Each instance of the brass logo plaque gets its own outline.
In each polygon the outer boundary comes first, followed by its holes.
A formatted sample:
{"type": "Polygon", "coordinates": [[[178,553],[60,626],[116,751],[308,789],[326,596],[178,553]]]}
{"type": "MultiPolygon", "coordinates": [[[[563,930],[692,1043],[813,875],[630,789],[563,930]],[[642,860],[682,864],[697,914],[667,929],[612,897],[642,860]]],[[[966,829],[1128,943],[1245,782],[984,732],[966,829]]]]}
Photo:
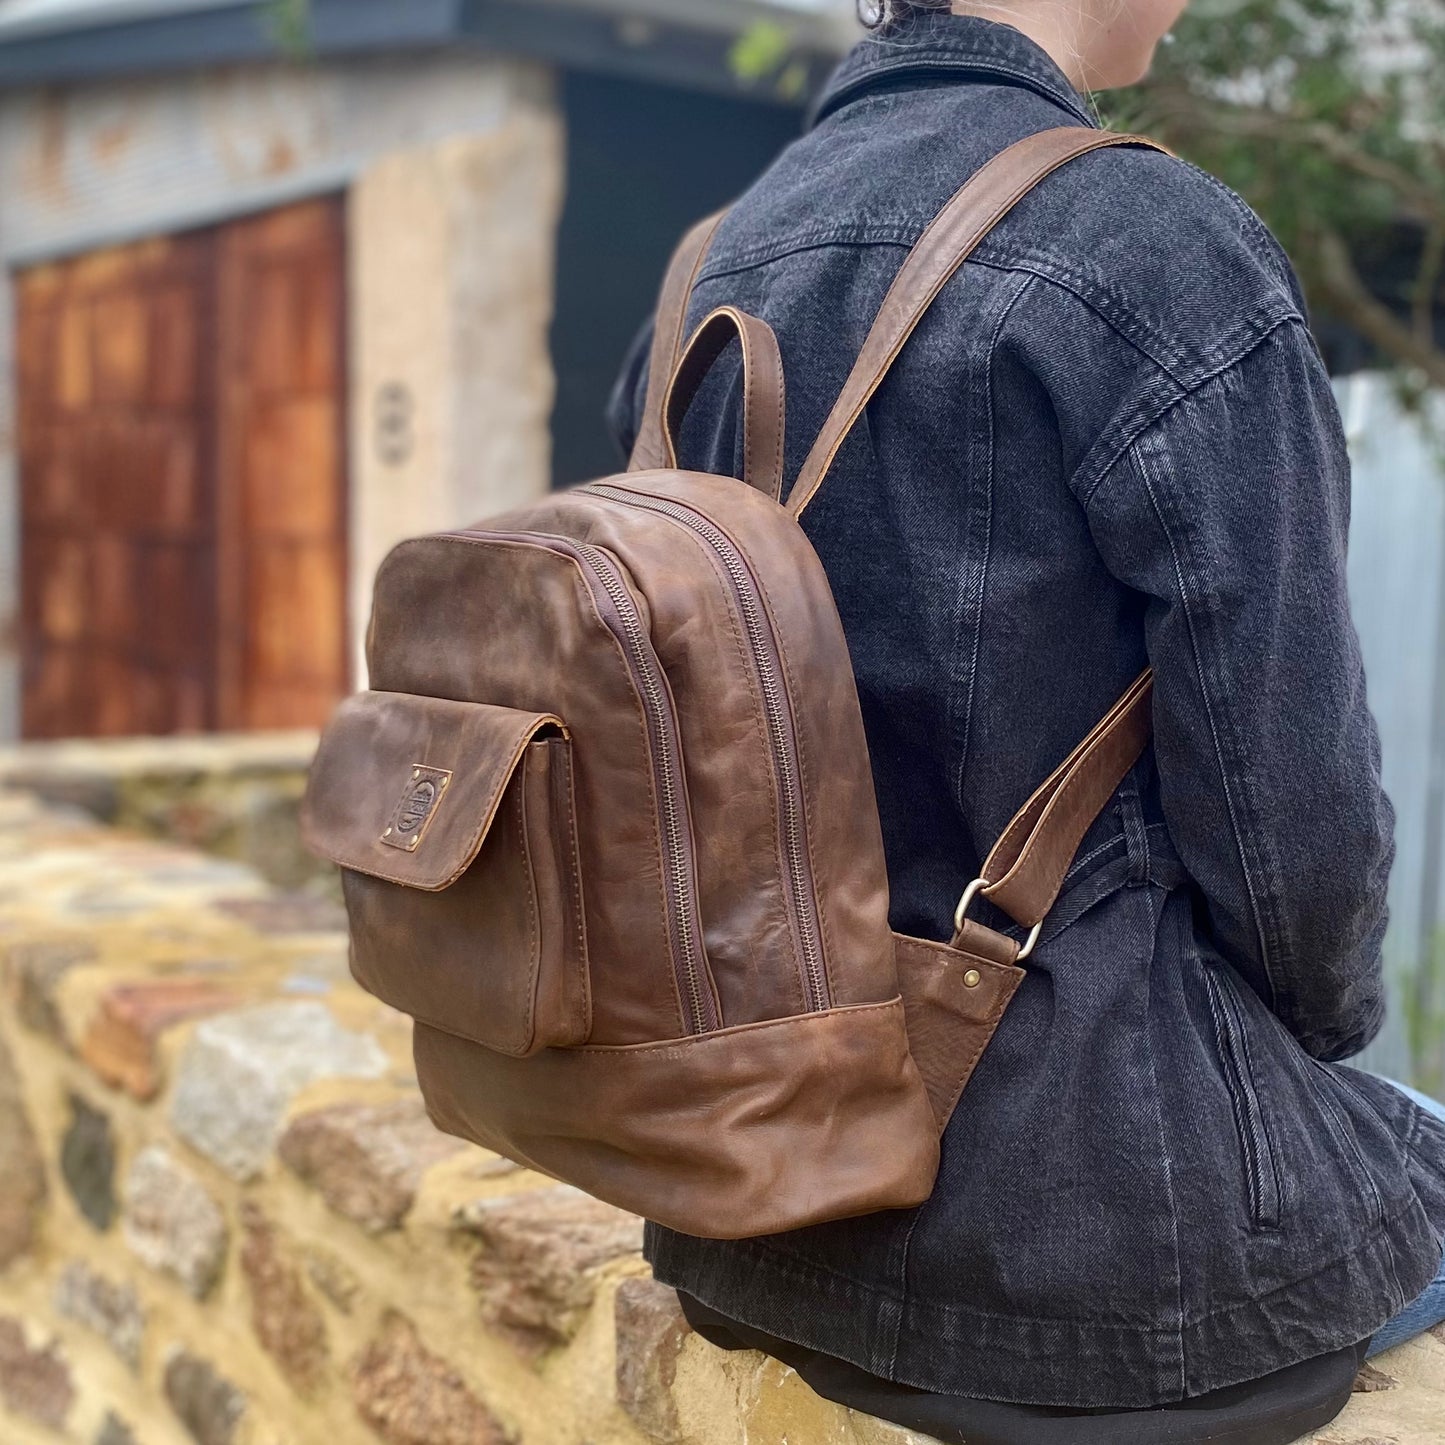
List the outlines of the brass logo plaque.
{"type": "Polygon", "coordinates": [[[402,796],[380,841],[385,844],[408,852],[415,851],[436,814],[453,774],[448,770],[415,764],[402,796]]]}

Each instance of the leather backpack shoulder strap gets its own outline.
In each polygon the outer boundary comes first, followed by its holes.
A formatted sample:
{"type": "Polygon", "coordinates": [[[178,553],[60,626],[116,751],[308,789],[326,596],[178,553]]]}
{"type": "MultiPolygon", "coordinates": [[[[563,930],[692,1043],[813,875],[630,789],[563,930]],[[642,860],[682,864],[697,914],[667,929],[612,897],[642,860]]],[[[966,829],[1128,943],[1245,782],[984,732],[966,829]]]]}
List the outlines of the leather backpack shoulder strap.
{"type": "Polygon", "coordinates": [[[664,412],[668,391],[682,351],[688,305],[693,287],[726,211],[724,209],[704,219],[689,229],[672,256],[661,292],[654,323],[647,397],[630,463],[629,470],[663,468],[669,465],[664,434],[664,412]]]}
{"type": "Polygon", "coordinates": [[[892,284],[851,374],[800,472],[788,502],[789,511],[799,517],[822,484],[842,444],[938,294],[986,236],[1030,190],[1067,161],[1100,148],[1127,145],[1166,149],[1143,136],[1109,133],[1071,125],[1030,135],[990,160],[954,196],[924,232],[892,284]]]}
{"type": "MultiPolygon", "coordinates": [[[[956,938],[975,928],[964,916],[973,896],[982,896],[1006,912],[1017,924],[1038,931],[1058,896],[1068,869],[1087,830],[1142,753],[1152,734],[1153,670],[1146,670],[1076,749],[1039,788],[1016,815],[986,859],[979,879],[964,893],[955,916],[956,938]]],[[[1026,957],[1033,939],[1019,956],[1026,957]]]]}

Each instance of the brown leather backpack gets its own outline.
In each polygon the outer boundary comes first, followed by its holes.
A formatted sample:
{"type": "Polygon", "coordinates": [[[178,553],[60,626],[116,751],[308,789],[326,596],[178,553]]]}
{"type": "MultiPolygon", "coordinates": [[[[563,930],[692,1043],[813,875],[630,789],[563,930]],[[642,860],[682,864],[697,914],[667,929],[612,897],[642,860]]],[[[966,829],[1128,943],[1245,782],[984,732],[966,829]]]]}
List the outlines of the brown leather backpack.
{"type": "Polygon", "coordinates": [[[1139,139],[1069,127],[1032,136],[984,167],[933,223],[901,270],[842,394],[783,508],[782,365],[771,329],[728,307],[704,321],[675,367],[689,291],[717,223],[698,226],[681,245],[660,303],[646,420],[630,473],[552,496],[474,528],[402,542],[379,569],[368,646],[372,690],[346,701],[324,734],[311,775],[303,822],[310,847],[341,866],[357,980],[414,1020],[417,1075],[435,1124],[671,1227],[709,1238],[757,1235],[924,1201],[935,1180],[941,1131],[1010,998],[1079,842],[1149,738],[1148,674],[1024,806],[961,901],[951,945],[891,934],[888,884],[867,748],[846,643],[824,571],[798,523],[849,430],[942,285],[1021,194],[1073,155],[1139,139]],[[677,470],[672,437],[703,374],[736,335],[745,361],[746,482],[677,470]],[[1028,936],[1022,942],[964,917],[977,893],[997,904],[1028,936]]]}

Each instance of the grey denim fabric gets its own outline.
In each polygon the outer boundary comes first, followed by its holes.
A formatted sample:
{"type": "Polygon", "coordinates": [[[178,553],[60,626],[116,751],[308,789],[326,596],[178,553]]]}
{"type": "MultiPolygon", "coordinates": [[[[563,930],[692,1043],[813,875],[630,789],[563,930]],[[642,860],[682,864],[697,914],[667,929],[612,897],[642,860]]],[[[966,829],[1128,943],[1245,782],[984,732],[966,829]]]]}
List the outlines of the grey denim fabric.
{"type": "MultiPolygon", "coordinates": [[[[650,1226],[647,1247],[658,1275],[732,1318],[911,1386],[1023,1403],[1129,1408],[1173,1401],[1253,1378],[1369,1337],[1435,1276],[1445,1224],[1445,1127],[1381,1081],[1331,1065],[1369,1042],[1383,1016],[1380,959],[1393,830],[1344,582],[1350,477],[1340,421],[1290,264],[1241,199],[1190,164],[1141,149],[1111,149],[1075,161],[1026,198],[946,288],[850,439],[804,524],[829,573],[852,651],[876,777],[898,931],[946,939],[955,902],[1012,813],[1149,663],[1157,670],[1156,740],[1085,840],[1023,984],[947,1130],[937,1190],[925,1206],[736,1244],[699,1241],[650,1226]]],[[[725,301],[762,315],[777,331],[787,371],[788,471],[794,477],[907,250],[954,190],[1004,146],[1041,128],[1096,123],[1053,62],[1015,29],[981,19],[940,17],[858,46],[832,81],[811,127],[742,198],[723,225],[692,302],[692,320],[725,301]]],[[[681,438],[684,465],[737,474],[741,461],[739,367],[729,355],[705,385],[681,438]]],[[[637,425],[645,384],[645,333],[618,386],[613,421],[624,445],[637,425]]]]}

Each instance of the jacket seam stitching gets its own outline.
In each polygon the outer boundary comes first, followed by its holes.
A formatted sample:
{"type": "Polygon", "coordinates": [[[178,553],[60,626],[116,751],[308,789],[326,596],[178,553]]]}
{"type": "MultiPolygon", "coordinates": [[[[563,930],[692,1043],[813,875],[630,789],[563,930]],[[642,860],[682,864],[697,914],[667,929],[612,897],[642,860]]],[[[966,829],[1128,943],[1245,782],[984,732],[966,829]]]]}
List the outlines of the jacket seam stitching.
{"type": "MultiPolygon", "coordinates": [[[[1029,275],[1003,307],[991,333],[986,355],[985,402],[986,449],[987,453],[982,559],[978,574],[968,681],[962,709],[962,736],[959,741],[959,757],[954,771],[953,788],[955,800],[962,802],[964,777],[971,751],[973,707],[982,643],[983,622],[987,595],[987,577],[991,556],[995,471],[995,444],[997,433],[994,418],[995,395],[995,360],[999,340],[1012,313],[1037,278],[1029,275]]],[[[960,720],[956,702],[950,710],[949,733],[953,734],[960,720]]],[[[974,599],[966,595],[960,600],[965,614],[958,619],[958,624],[967,625],[966,608],[974,599]]]]}
{"type": "MultiPolygon", "coordinates": [[[[1148,1051],[1149,1067],[1153,1083],[1153,1095],[1162,1160],[1164,1188],[1169,1201],[1169,1216],[1177,1343],[1175,1350],[1176,1382],[1181,1394],[1187,1389],[1188,1367],[1184,1349],[1184,1323],[1183,1272],[1180,1250],[1178,1212],[1173,1180],[1173,1163],[1166,1134],[1160,1101],[1157,1064],[1151,1031],[1149,1031],[1151,1045],[1148,1051]]],[[[1145,902],[1149,919],[1149,938],[1156,937],[1159,921],[1155,911],[1155,901],[1152,890],[1146,893],[1145,902]]]]}
{"type": "MultiPolygon", "coordinates": [[[[1413,1200],[1390,1215],[1384,1228],[1374,1228],[1358,1246],[1331,1258],[1306,1273],[1260,1295],[1191,1317],[1181,1316],[1177,1323],[1166,1325],[1102,1326],[1114,1334],[1153,1336],[1193,1330],[1208,1322],[1254,1308],[1277,1296],[1286,1295],[1326,1273],[1390,1241],[1391,1226],[1418,1206],[1413,1200]]],[[[819,1261],[803,1258],[757,1239],[737,1242],[745,1249],[765,1254],[782,1270],[802,1277],[815,1273],[827,1275],[871,1294],[892,1295],[891,1290],[819,1261]]],[[[959,1315],[1018,1324],[1101,1329],[1097,1317],[1041,1316],[983,1310],[937,1298],[926,1301],[926,1308],[955,1316],[959,1315]]],[[[906,1309],[910,1302],[906,1297],[902,1301],[906,1309]]]]}
{"type": "MultiPolygon", "coordinates": [[[[1170,552],[1179,597],[1220,782],[1261,955],[1261,962],[1275,1004],[1281,996],[1274,955],[1288,955],[1276,931],[1266,920],[1266,904],[1260,893],[1255,871],[1267,872],[1266,859],[1255,857],[1242,814],[1256,812],[1241,786],[1237,790],[1226,762],[1225,732],[1233,733],[1226,702],[1216,698],[1205,663],[1194,583],[1199,573],[1191,557],[1186,559],[1188,548],[1179,525],[1170,526],[1171,509],[1160,500],[1165,491],[1157,486],[1138,448],[1147,437],[1142,433],[1125,452],[1134,455],[1138,474],[1170,552]]],[[[1203,383],[1174,402],[1175,406],[1202,388],[1203,383]]]]}
{"type": "Polygon", "coordinates": [[[1195,381],[1142,415],[1125,432],[1092,481],[1081,487],[1078,472],[1070,481],[1070,488],[1087,511],[1100,489],[1116,475],[1119,464],[1174,408],[1193,397],[1206,386],[1242,364],[1280,329],[1291,324],[1304,325],[1303,319],[1294,312],[1278,317],[1268,329],[1252,339],[1242,350],[1219,363],[1195,381]]]}

